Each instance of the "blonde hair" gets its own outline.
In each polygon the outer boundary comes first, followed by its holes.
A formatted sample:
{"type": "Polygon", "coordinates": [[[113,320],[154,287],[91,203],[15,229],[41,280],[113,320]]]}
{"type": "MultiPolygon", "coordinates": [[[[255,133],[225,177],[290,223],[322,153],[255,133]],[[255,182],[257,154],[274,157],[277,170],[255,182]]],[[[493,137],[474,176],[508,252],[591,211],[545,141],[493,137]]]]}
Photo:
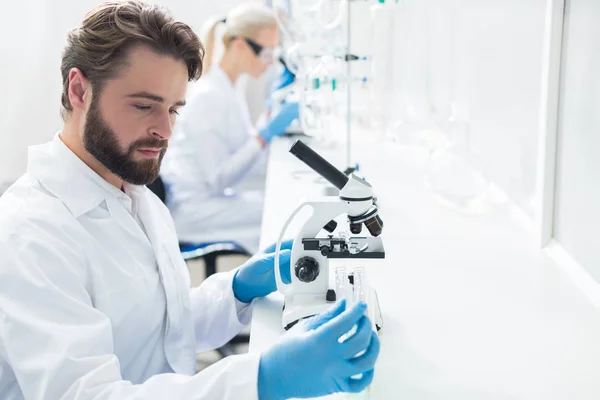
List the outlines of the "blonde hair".
{"type": "Polygon", "coordinates": [[[224,46],[228,47],[233,38],[238,37],[245,37],[255,41],[258,36],[260,31],[265,28],[270,28],[277,29],[278,25],[275,13],[270,8],[254,3],[249,3],[238,6],[230,11],[226,18],[213,17],[206,22],[204,26],[204,43],[205,47],[204,66],[204,70],[208,71],[212,64],[215,48],[215,39],[217,27],[222,24],[224,28],[222,40],[224,46]]]}

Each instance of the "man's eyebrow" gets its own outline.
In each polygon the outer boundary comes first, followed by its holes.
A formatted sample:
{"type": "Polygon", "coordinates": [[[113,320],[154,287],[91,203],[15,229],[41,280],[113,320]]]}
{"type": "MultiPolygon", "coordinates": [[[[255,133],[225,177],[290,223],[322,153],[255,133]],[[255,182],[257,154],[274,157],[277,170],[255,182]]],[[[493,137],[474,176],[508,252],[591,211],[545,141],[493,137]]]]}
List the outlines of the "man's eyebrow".
{"type": "MultiPolygon", "coordinates": [[[[164,98],[162,97],[148,92],[142,91],[143,92],[138,92],[127,95],[126,97],[131,98],[139,98],[146,99],[161,103],[164,103],[164,98]]],[[[183,106],[187,103],[186,102],[185,100],[180,100],[175,103],[175,106],[183,106]]]]}

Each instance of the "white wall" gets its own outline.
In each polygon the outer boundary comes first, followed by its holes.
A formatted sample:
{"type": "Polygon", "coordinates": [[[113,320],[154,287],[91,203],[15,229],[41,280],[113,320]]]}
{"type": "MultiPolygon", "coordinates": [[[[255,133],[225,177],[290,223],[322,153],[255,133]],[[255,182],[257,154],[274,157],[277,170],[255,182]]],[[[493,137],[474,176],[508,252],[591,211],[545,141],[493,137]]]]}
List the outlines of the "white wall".
{"type": "MultiPolygon", "coordinates": [[[[0,182],[15,179],[25,171],[27,146],[48,141],[61,128],[60,107],[61,82],[60,69],[60,58],[67,31],[78,23],[89,9],[101,2],[96,0],[21,0],[17,1],[3,1],[3,20],[0,26],[0,137],[2,144],[0,148],[0,182]]],[[[206,18],[214,14],[223,15],[241,0],[164,0],[153,2],[162,4],[171,10],[175,17],[189,24],[199,33],[206,18]]]]}
{"type": "Polygon", "coordinates": [[[458,77],[455,98],[464,98],[470,106],[471,126],[476,146],[480,148],[485,172],[516,202],[532,217],[536,183],[537,152],[539,128],[539,112],[541,104],[541,85],[542,57],[546,1],[542,0],[461,0],[456,3],[457,29],[456,41],[457,45],[456,73],[458,77]]]}
{"type": "Polygon", "coordinates": [[[600,70],[600,3],[596,0],[567,0],[565,35],[563,45],[563,55],[558,149],[554,236],[576,261],[582,265],[600,283],[600,180],[598,176],[600,170],[600,79],[598,74],[600,70]]]}

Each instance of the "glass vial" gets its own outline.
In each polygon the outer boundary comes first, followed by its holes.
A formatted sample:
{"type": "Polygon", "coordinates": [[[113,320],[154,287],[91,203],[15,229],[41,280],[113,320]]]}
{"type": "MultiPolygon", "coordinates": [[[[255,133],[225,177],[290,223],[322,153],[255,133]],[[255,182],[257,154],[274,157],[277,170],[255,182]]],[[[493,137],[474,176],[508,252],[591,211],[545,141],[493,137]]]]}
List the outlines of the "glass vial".
{"type": "MultiPolygon", "coordinates": [[[[367,303],[368,301],[367,294],[367,290],[365,276],[365,267],[356,267],[353,271],[353,299],[354,303],[361,301],[367,303]]],[[[371,398],[370,394],[371,390],[370,386],[361,393],[349,394],[345,395],[347,400],[368,400],[371,398]]],[[[360,379],[361,375],[354,377],[356,379],[360,379]]],[[[356,355],[358,357],[364,353],[362,352],[356,355]]],[[[370,308],[368,306],[367,311],[369,315],[370,308]]]]}
{"type": "Polygon", "coordinates": [[[335,283],[336,301],[340,301],[345,298],[349,302],[348,295],[348,286],[349,282],[348,280],[346,267],[340,266],[335,268],[335,283]]]}

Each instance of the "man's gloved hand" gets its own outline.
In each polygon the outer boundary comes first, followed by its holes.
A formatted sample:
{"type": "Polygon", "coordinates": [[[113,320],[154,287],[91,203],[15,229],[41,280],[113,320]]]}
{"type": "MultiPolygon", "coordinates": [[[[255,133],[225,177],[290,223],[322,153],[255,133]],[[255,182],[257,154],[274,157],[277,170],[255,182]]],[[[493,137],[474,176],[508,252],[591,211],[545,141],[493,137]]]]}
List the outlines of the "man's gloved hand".
{"type": "Polygon", "coordinates": [[[374,373],[374,366],[379,354],[380,344],[377,335],[372,329],[371,321],[365,316],[366,307],[365,303],[359,303],[346,311],[346,302],[342,300],[328,311],[313,318],[301,321],[285,335],[280,342],[261,355],[258,377],[258,392],[260,400],[281,400],[285,399],[319,397],[340,392],[358,393],[364,390],[372,381],[374,373]],[[339,338],[351,330],[356,325],[356,333],[340,344],[339,338]],[[361,374],[360,380],[351,378],[361,374]],[[359,357],[355,356],[364,351],[359,357]]]}
{"type": "MultiPolygon", "coordinates": [[[[283,240],[280,247],[280,251],[283,250],[291,250],[293,245],[293,239],[289,239],[287,240],[283,240]]],[[[260,252],[263,253],[274,253],[276,250],[277,242],[275,242],[268,246],[260,252]]]]}
{"type": "MultiPolygon", "coordinates": [[[[274,265],[275,261],[275,243],[261,252],[258,253],[241,266],[236,273],[233,282],[233,291],[235,296],[239,301],[247,303],[251,302],[255,297],[264,297],[273,292],[277,289],[275,277],[274,265]]],[[[286,283],[291,283],[290,270],[290,257],[293,240],[282,242],[279,259],[282,276],[282,281],[286,283]]]]}
{"type": "Polygon", "coordinates": [[[268,144],[274,137],[279,136],[285,133],[285,131],[292,122],[299,117],[299,105],[296,101],[295,102],[287,103],[282,106],[278,114],[273,117],[267,124],[266,126],[259,131],[260,137],[268,144]]]}

